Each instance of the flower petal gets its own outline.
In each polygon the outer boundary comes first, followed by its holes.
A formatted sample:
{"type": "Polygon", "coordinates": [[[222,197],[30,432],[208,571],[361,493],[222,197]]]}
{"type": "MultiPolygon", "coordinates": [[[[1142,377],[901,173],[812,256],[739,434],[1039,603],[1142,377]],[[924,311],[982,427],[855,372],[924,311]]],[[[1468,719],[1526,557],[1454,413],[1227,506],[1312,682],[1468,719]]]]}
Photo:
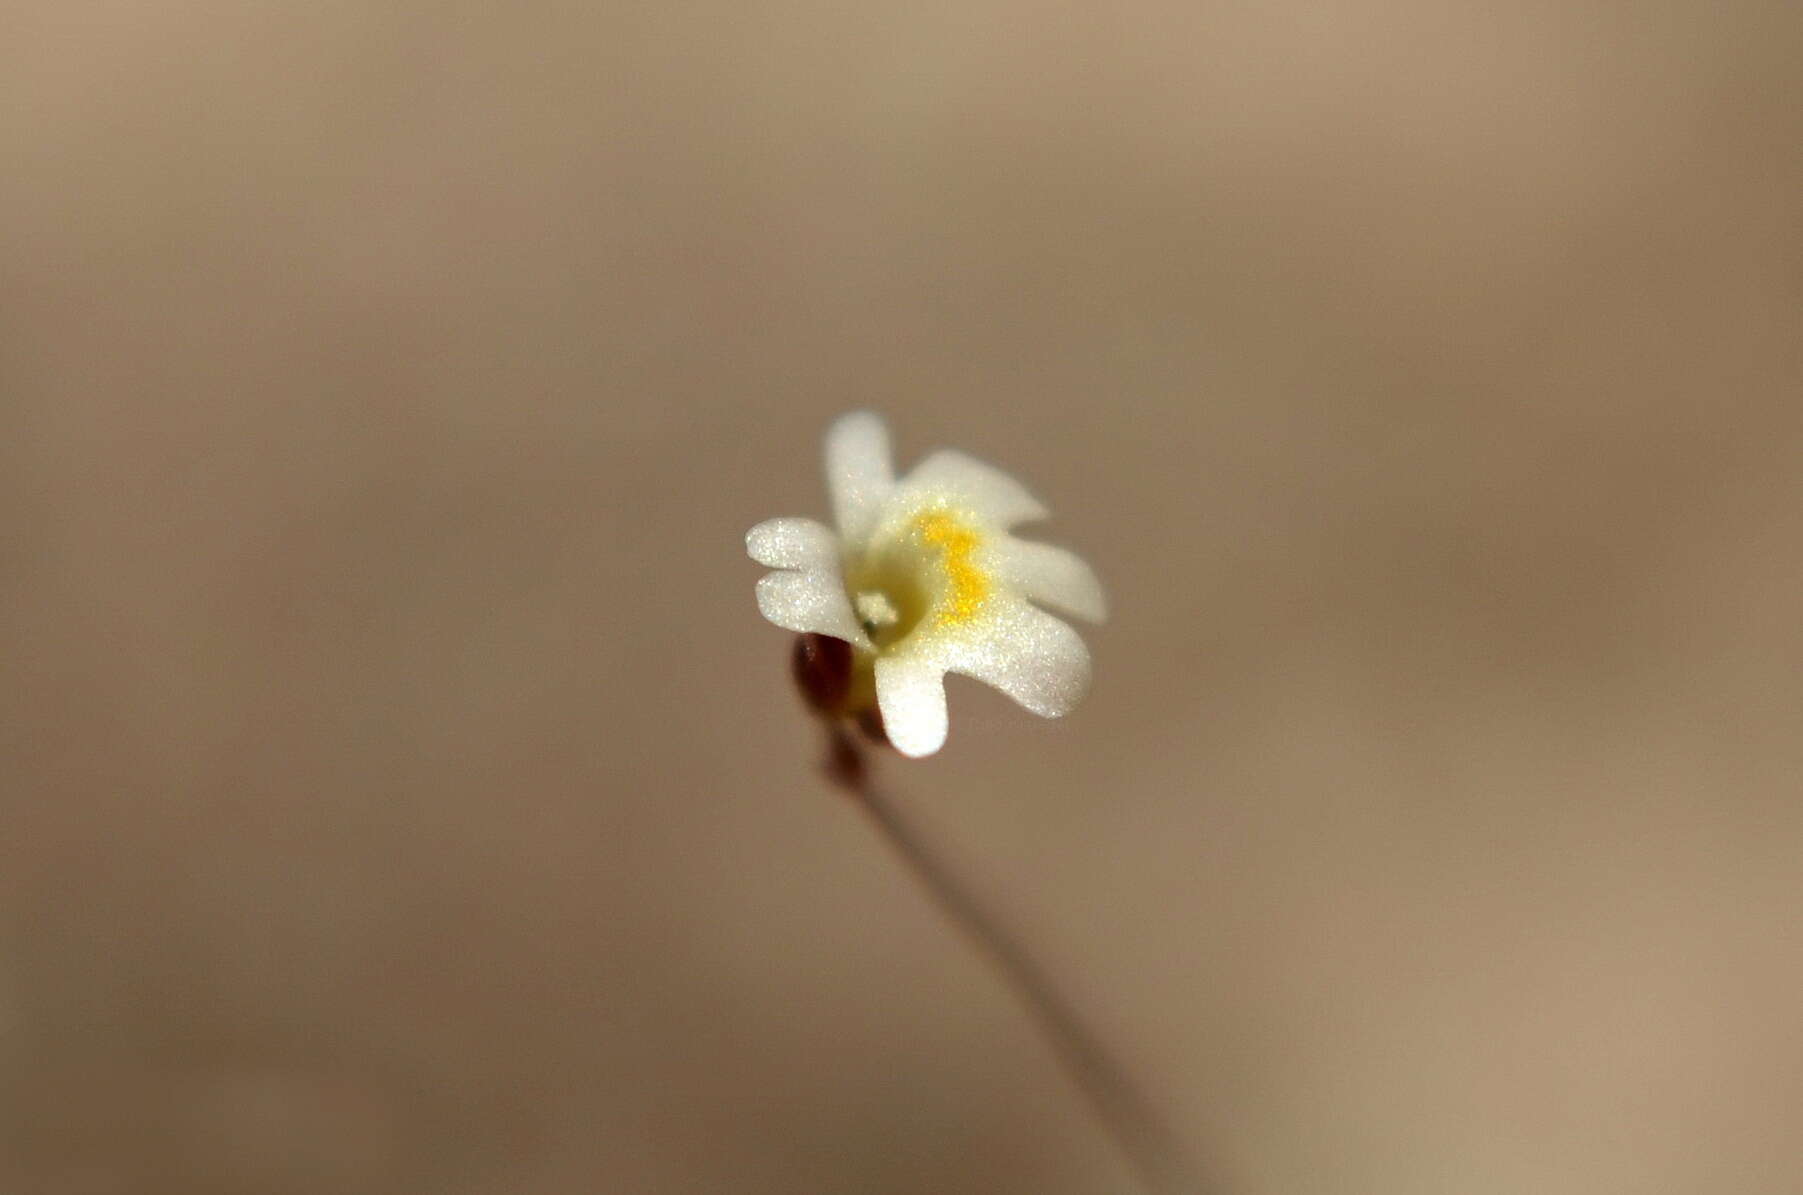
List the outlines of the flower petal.
{"type": "Polygon", "coordinates": [[[996,468],[956,450],[940,450],[930,455],[908,473],[897,488],[898,495],[904,495],[911,503],[942,498],[956,506],[970,510],[997,529],[1005,530],[1020,522],[1045,518],[1049,512],[1023,485],[1007,474],[996,468]]]}
{"type": "Polygon", "coordinates": [[[993,614],[994,623],[984,634],[961,637],[942,657],[947,669],[994,686],[1034,714],[1059,718],[1075,707],[1089,687],[1091,672],[1090,654],[1077,632],[1059,619],[1018,599],[1008,601],[993,614]]]}
{"type": "Polygon", "coordinates": [[[757,525],[746,536],[747,553],[758,563],[774,568],[807,569],[838,568],[838,540],[831,529],[816,520],[792,517],[771,519],[757,525]]]}
{"type": "Polygon", "coordinates": [[[877,521],[882,507],[895,484],[888,432],[881,417],[869,411],[854,411],[838,418],[828,430],[825,443],[825,472],[834,515],[841,535],[848,544],[861,544],[877,521]]]}
{"type": "Polygon", "coordinates": [[[875,678],[879,708],[888,740],[904,755],[919,757],[934,753],[942,746],[947,736],[948,720],[943,667],[927,653],[893,657],[880,657],[875,663],[875,678]]]}
{"type": "Polygon", "coordinates": [[[1107,618],[1106,599],[1098,579],[1089,566],[1072,551],[1052,545],[1004,537],[992,548],[994,567],[998,573],[1031,600],[1074,616],[1099,623],[1107,618]]]}
{"type": "Polygon", "coordinates": [[[768,574],[758,581],[756,593],[759,610],[766,619],[778,626],[792,631],[818,633],[841,639],[868,650],[871,646],[868,637],[856,619],[843,585],[836,572],[813,571],[801,572],[780,571],[768,574]]]}

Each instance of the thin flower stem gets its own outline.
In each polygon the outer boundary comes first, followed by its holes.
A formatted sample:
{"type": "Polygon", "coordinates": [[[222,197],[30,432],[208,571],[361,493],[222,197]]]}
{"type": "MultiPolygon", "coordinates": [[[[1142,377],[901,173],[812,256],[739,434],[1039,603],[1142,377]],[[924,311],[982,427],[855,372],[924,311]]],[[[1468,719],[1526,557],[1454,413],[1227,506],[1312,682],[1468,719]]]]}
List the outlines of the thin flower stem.
{"type": "Polygon", "coordinates": [[[876,785],[859,745],[836,725],[829,725],[829,773],[855,800],[948,918],[991,960],[1038,1026],[1110,1135],[1150,1190],[1162,1193],[1196,1195],[1213,1188],[1203,1186],[1174,1134],[1042,966],[928,843],[891,794],[876,785]]]}

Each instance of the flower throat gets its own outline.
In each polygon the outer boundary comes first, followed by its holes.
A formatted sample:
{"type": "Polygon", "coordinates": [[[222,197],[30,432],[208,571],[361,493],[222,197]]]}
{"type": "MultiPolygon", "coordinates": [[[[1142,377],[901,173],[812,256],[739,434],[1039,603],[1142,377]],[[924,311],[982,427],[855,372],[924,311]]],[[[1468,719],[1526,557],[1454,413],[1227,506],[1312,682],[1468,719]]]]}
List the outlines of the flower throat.
{"type": "Polygon", "coordinates": [[[901,641],[928,617],[936,627],[966,624],[977,617],[989,597],[992,581],[975,559],[983,538],[965,522],[945,509],[932,509],[913,516],[898,534],[868,556],[860,567],[848,569],[847,579],[857,617],[879,650],[901,641]]]}

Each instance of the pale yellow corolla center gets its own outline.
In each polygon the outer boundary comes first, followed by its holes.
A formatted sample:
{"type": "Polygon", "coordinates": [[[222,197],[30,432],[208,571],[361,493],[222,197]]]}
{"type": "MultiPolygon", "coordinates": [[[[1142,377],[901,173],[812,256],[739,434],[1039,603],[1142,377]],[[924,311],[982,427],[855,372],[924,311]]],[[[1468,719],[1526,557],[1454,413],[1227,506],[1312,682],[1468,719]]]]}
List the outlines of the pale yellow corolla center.
{"type": "Polygon", "coordinates": [[[871,543],[863,559],[847,563],[846,579],[859,620],[880,653],[921,628],[942,631],[968,625],[980,617],[994,592],[994,580],[979,558],[986,537],[975,521],[950,508],[930,508],[911,516],[894,531],[871,543]]]}

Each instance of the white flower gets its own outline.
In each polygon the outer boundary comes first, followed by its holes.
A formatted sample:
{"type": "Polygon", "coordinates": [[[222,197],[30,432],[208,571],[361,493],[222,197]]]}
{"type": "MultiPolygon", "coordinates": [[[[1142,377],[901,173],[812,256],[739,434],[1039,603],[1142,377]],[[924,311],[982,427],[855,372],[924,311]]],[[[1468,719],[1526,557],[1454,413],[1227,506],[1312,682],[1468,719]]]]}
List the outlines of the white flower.
{"type": "Polygon", "coordinates": [[[1070,711],[1088,688],[1091,664],[1086,647],[1072,627],[1032,603],[1099,623],[1106,618],[1105,598],[1090,567],[1068,550],[1013,537],[1015,525],[1047,516],[1047,510],[1013,478],[960,452],[944,450],[931,454],[898,482],[894,475],[886,427],[875,413],[855,412],[837,419],[826,436],[825,465],[837,532],[814,519],[778,518],[758,524],[746,537],[751,558],[774,569],[756,587],[761,614],[780,627],[842,639],[854,647],[853,701],[867,708],[873,696],[890,742],[910,757],[932,754],[944,743],[948,724],[943,676],[954,671],[992,685],[1035,714],[1054,718],[1070,711]]]}

